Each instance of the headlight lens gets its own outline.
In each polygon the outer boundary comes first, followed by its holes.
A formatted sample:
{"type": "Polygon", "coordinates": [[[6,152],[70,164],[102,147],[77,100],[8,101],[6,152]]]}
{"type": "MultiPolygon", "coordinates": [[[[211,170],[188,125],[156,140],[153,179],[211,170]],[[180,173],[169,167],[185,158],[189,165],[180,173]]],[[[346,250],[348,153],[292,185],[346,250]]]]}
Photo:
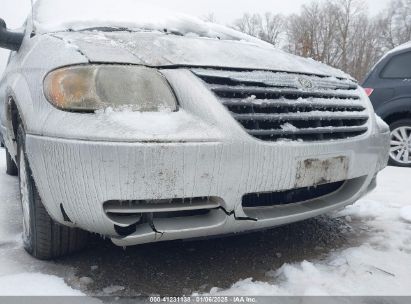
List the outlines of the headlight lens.
{"type": "Polygon", "coordinates": [[[165,77],[155,69],[145,67],[137,66],[95,65],[90,66],[76,66],[64,68],[53,71],[46,76],[44,83],[44,90],[47,100],[60,109],[69,111],[90,112],[109,107],[118,108],[127,107],[134,111],[148,112],[167,111],[177,111],[177,105],[176,99],[165,77]]]}

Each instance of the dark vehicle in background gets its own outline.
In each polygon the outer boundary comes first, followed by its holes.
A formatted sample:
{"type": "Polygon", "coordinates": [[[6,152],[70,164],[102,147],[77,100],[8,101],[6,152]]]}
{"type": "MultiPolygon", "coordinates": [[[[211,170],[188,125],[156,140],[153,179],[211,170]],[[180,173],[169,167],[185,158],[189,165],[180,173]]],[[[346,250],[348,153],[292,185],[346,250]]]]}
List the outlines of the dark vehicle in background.
{"type": "Polygon", "coordinates": [[[377,114],[390,125],[391,133],[390,164],[403,167],[411,167],[411,41],[394,49],[386,54],[375,66],[365,79],[363,86],[369,96],[377,114]]]}

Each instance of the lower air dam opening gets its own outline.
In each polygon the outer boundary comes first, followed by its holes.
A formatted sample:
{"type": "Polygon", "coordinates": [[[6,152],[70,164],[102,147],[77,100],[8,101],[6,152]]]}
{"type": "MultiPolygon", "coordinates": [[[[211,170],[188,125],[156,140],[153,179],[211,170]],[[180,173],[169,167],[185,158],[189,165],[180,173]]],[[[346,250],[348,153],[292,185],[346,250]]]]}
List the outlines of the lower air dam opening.
{"type": "Polygon", "coordinates": [[[243,208],[273,207],[274,206],[283,206],[307,201],[322,197],[323,196],[331,194],[341,189],[345,182],[346,181],[337,182],[320,185],[294,189],[283,191],[276,192],[272,192],[252,193],[244,195],[242,199],[242,204],[243,208]]]}

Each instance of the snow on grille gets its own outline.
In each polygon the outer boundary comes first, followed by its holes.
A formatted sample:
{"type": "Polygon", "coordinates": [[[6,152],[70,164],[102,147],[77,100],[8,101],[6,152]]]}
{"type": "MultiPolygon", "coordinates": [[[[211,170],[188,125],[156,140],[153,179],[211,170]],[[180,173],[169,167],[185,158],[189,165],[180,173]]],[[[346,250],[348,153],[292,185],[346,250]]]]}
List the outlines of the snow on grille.
{"type": "Polygon", "coordinates": [[[259,139],[267,141],[290,140],[314,141],[343,139],[355,137],[366,133],[368,129],[367,124],[369,118],[367,110],[357,91],[358,86],[354,81],[329,77],[309,76],[297,74],[263,71],[233,71],[209,69],[192,69],[193,73],[203,80],[210,90],[214,92],[225,107],[230,111],[232,115],[245,129],[249,134],[259,139]]]}

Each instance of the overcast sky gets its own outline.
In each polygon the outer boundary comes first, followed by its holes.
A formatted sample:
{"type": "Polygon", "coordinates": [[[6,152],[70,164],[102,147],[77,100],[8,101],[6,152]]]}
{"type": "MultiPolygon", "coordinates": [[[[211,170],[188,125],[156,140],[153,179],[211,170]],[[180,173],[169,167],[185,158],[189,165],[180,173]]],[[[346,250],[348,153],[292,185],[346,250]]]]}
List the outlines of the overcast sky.
{"type": "MultiPolygon", "coordinates": [[[[301,5],[306,4],[311,2],[311,0],[135,0],[138,1],[148,1],[150,4],[168,8],[174,10],[201,17],[214,12],[218,22],[223,24],[230,23],[241,15],[246,12],[268,12],[266,11],[287,14],[300,12],[301,5]]],[[[20,26],[30,10],[30,0],[0,0],[0,18],[4,19],[10,28],[15,28],[20,26]]],[[[371,14],[375,14],[381,11],[387,4],[391,0],[362,0],[367,4],[371,14]]],[[[2,72],[6,55],[7,54],[4,50],[0,50],[0,73],[2,72]]],[[[121,0],[117,1],[121,4],[121,0]]]]}
{"type": "MultiPolygon", "coordinates": [[[[213,12],[220,23],[229,23],[246,12],[271,12],[288,14],[291,13],[298,13],[302,5],[312,2],[309,0],[190,0],[151,0],[150,3],[159,4],[163,4],[167,3],[165,6],[181,11],[199,16],[213,12]]],[[[390,0],[364,0],[367,4],[373,14],[384,8],[389,1],[390,0]]]]}

